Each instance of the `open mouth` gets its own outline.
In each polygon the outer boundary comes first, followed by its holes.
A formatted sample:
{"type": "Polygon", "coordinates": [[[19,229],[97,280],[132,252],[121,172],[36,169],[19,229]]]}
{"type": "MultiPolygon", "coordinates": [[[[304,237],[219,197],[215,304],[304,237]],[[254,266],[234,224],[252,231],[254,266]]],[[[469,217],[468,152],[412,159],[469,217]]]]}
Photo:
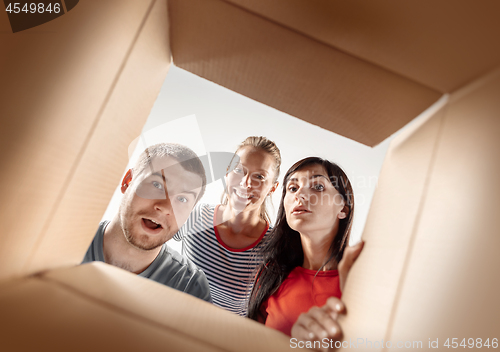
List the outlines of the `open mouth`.
{"type": "Polygon", "coordinates": [[[290,214],[297,215],[311,213],[307,208],[303,207],[295,207],[292,211],[292,213],[290,214]]]}
{"type": "Polygon", "coordinates": [[[162,228],[162,226],[158,223],[155,221],[150,219],[142,218],[142,221],[145,227],[149,229],[154,230],[162,228]]]}
{"type": "Polygon", "coordinates": [[[234,192],[238,197],[242,199],[247,200],[254,198],[254,195],[250,194],[243,193],[237,190],[234,190],[234,192]]]}

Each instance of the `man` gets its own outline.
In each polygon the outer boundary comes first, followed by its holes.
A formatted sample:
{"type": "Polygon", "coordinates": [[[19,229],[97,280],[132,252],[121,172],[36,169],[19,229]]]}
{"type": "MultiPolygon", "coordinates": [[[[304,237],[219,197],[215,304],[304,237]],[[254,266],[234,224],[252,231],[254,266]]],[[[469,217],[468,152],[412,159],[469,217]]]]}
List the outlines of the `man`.
{"type": "Polygon", "coordinates": [[[94,261],[102,261],[182,291],[207,301],[211,302],[209,287],[205,274],[190,261],[167,247],[166,242],[170,240],[187,219],[194,206],[203,195],[206,184],[206,177],[203,165],[195,153],[187,147],[176,144],[161,143],[148,148],[142,153],[134,167],[125,174],[121,186],[123,196],[118,213],[109,221],[102,221],[82,263],[94,261]]]}

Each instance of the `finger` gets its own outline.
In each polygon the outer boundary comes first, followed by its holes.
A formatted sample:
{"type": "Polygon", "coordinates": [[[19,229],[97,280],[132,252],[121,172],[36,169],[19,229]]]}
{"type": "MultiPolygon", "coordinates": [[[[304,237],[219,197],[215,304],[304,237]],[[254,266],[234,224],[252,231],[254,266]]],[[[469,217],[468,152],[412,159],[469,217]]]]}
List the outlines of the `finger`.
{"type": "Polygon", "coordinates": [[[341,329],[337,322],[337,313],[332,314],[331,310],[327,307],[317,308],[319,307],[315,307],[308,312],[308,316],[315,322],[310,324],[317,330],[309,329],[318,337],[322,339],[326,337],[333,338],[338,337],[341,333],[341,329]]]}
{"type": "Polygon", "coordinates": [[[327,309],[333,313],[331,314],[335,313],[336,314],[334,319],[336,319],[337,315],[340,314],[346,314],[347,310],[344,303],[338,298],[333,296],[328,298],[324,306],[327,309]]]}
{"type": "MultiPolygon", "coordinates": [[[[293,328],[292,326],[291,336],[299,341],[310,341],[312,342],[321,340],[317,337],[315,337],[313,333],[303,326],[302,325],[294,324],[293,328]]],[[[324,347],[322,346],[321,346],[318,350],[323,352],[327,352],[329,350],[321,347],[324,347]]],[[[316,349],[313,348],[313,350],[317,350],[316,349]]]]}
{"type": "MultiPolygon", "coordinates": [[[[317,320],[318,316],[320,320],[322,316],[318,313],[322,310],[318,307],[312,307],[308,312],[300,315],[296,323],[298,325],[302,327],[306,332],[303,336],[308,340],[318,340],[328,336],[328,333],[317,320]]],[[[327,314],[323,312],[324,315],[328,315],[327,314]]]]}
{"type": "Polygon", "coordinates": [[[291,332],[291,336],[295,338],[300,341],[313,341],[315,338],[314,334],[310,331],[304,326],[297,321],[292,327],[291,332]]]}
{"type": "Polygon", "coordinates": [[[318,307],[313,307],[308,312],[305,317],[306,319],[305,326],[309,331],[313,333],[315,339],[321,339],[327,337],[329,334],[328,330],[324,328],[323,324],[321,322],[325,319],[330,319],[324,311],[318,307]]]}

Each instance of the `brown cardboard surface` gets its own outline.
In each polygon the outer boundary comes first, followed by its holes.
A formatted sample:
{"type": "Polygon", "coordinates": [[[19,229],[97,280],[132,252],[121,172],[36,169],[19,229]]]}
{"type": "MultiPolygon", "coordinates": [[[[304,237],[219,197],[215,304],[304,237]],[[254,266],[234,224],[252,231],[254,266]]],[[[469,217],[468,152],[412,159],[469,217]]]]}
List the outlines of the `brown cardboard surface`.
{"type": "Polygon", "coordinates": [[[427,121],[393,141],[384,164],[363,237],[366,242],[362,255],[350,274],[344,296],[349,312],[348,318],[342,321],[347,339],[366,338],[373,342],[379,340],[379,348],[374,347],[368,350],[381,350],[380,341],[421,341],[423,349],[428,349],[429,340],[439,339],[440,350],[449,350],[444,344],[447,338],[472,338],[493,339],[500,326],[500,312],[497,300],[500,293],[500,282],[498,275],[500,260],[495,251],[500,243],[496,224],[500,205],[500,189],[497,179],[500,169],[498,136],[500,132],[500,69],[478,85],[450,97],[450,102],[427,121]]]}
{"type": "Polygon", "coordinates": [[[156,351],[160,350],[175,351],[282,351],[289,350],[289,339],[284,335],[253,321],[236,316],[199,299],[103,263],[98,262],[76,267],[55,270],[31,278],[4,283],[0,291],[0,309],[2,313],[1,333],[3,346],[12,346],[11,350],[22,351],[61,351],[65,350],[78,351],[156,351]],[[22,337],[24,331],[30,338],[22,337]]]}
{"type": "MultiPolygon", "coordinates": [[[[243,350],[278,350],[288,348],[288,340],[278,333],[118,269],[99,264],[50,271],[31,278],[27,274],[80,262],[126,163],[126,145],[138,135],[163,82],[170,62],[166,1],[83,1],[71,12],[47,24],[14,35],[0,33],[1,183],[0,289],[1,337],[7,347],[18,350],[58,350],[243,350]]],[[[453,90],[498,63],[497,24],[493,22],[499,2],[455,3],[437,2],[431,10],[419,1],[363,5],[363,11],[354,11],[360,2],[333,3],[343,9],[329,26],[320,14],[315,25],[310,13],[324,11],[317,1],[301,2],[294,0],[282,15],[273,14],[279,1],[250,3],[242,0],[170,0],[173,56],[179,66],[271,106],[368,145],[377,144],[437,100],[443,91],[453,90]]],[[[441,348],[445,338],[492,338],[500,326],[499,293],[496,221],[500,209],[497,177],[499,170],[500,77],[497,73],[452,95],[449,104],[393,142],[385,162],[364,235],[366,245],[349,278],[344,297],[349,311],[347,319],[341,320],[347,339],[423,340],[439,338],[441,348]]],[[[5,16],[1,15],[0,30],[7,30],[5,16]]]]}
{"type": "MultiPolygon", "coordinates": [[[[168,39],[165,1],[107,1],[82,2],[72,11],[57,19],[38,27],[14,34],[8,32],[0,34],[1,58],[1,98],[0,158],[2,166],[0,189],[2,200],[0,211],[1,234],[0,261],[2,268],[0,280],[48,268],[78,262],[90,242],[99,219],[102,215],[127,161],[126,145],[138,135],[162,84],[169,64],[168,39]]],[[[1,16],[2,28],[6,28],[6,16],[1,16]]]]}
{"type": "Polygon", "coordinates": [[[345,302],[348,310],[348,318],[341,321],[347,339],[367,338],[371,341],[382,340],[386,335],[399,284],[405,268],[405,263],[412,240],[412,229],[418,218],[420,203],[424,195],[426,179],[429,174],[436,141],[438,137],[445,107],[441,107],[436,113],[396,138],[392,143],[383,165],[363,234],[365,244],[362,254],[351,271],[342,298],[345,302]]]}
{"type": "Polygon", "coordinates": [[[451,92],[493,68],[500,62],[500,46],[494,44],[500,35],[500,24],[497,19],[500,8],[498,1],[483,0],[471,2],[467,0],[451,1],[447,0],[427,1],[410,0],[406,1],[391,0],[382,2],[357,0],[350,1],[296,0],[225,0],[249,11],[320,41],[347,53],[397,73],[441,92],[451,92]]]}
{"type": "Polygon", "coordinates": [[[459,344],[464,338],[482,339],[483,343],[488,339],[499,338],[500,324],[500,306],[497,301],[500,296],[499,257],[500,240],[498,225],[498,216],[500,209],[500,185],[497,178],[500,173],[500,99],[500,70],[497,70],[492,80],[469,94],[451,103],[446,114],[433,165],[415,234],[415,241],[411,254],[411,259],[405,275],[402,279],[401,293],[392,324],[391,338],[410,340],[429,338],[433,341],[439,338],[440,350],[450,350],[443,345],[447,338],[457,338],[459,344]]]}
{"type": "Polygon", "coordinates": [[[407,78],[356,57],[264,18],[226,1],[220,0],[170,0],[169,4],[171,45],[174,63],[178,66],[265,104],[365,144],[373,146],[385,139],[423,111],[440,97],[441,93],[407,78]]]}
{"type": "Polygon", "coordinates": [[[216,351],[221,350],[164,327],[141,315],[128,314],[119,307],[107,305],[86,296],[80,292],[75,292],[61,286],[32,278],[11,287],[2,287],[0,298],[0,305],[2,312],[1,333],[3,350],[8,351],[136,351],[216,351]]]}
{"type": "Polygon", "coordinates": [[[128,160],[128,146],[140,133],[160,90],[169,68],[170,52],[168,48],[168,29],[166,0],[156,1],[148,14],[129,55],[98,121],[72,176],[55,212],[38,247],[33,249],[33,254],[26,269],[31,273],[43,268],[54,268],[67,263],[76,264],[81,261],[95,233],[97,224],[103,213],[116,186],[120,180],[128,160]],[[72,235],[77,231],[82,235],[70,236],[67,229],[72,229],[72,235]],[[55,262],[52,254],[57,252],[59,261],[55,262]],[[113,144],[109,145],[111,139],[113,144]]]}

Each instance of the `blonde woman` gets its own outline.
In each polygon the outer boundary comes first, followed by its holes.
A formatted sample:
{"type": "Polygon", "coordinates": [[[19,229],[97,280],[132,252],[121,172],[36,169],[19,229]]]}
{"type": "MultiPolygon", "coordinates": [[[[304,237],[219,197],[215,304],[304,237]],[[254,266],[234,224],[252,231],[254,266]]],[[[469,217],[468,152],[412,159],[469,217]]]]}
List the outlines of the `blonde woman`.
{"type": "Polygon", "coordinates": [[[264,137],[251,136],[245,139],[238,147],[225,178],[226,187],[221,205],[199,204],[192,213],[186,224],[175,237],[183,239],[183,254],[204,271],[208,280],[214,304],[242,316],[246,315],[248,298],[253,284],[255,270],[262,260],[260,250],[267,240],[270,229],[269,217],[266,208],[266,202],[277,188],[281,159],[280,151],[275,143],[264,137]]]}

